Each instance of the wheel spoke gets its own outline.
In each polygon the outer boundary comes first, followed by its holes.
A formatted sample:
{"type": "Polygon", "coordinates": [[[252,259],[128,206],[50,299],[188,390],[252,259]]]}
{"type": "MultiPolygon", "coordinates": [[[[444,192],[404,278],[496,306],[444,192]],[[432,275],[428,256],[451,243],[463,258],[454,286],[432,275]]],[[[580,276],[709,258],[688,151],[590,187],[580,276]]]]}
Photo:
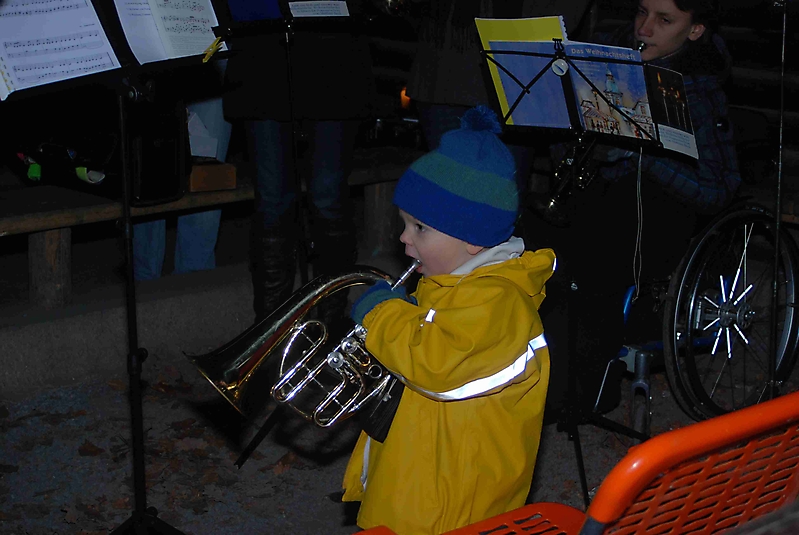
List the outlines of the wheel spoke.
{"type": "MultiPolygon", "coordinates": [[[[733,410],[736,408],[735,397],[735,381],[734,379],[732,365],[728,367],[729,371],[730,387],[730,392],[731,406],[733,410]]],[[[730,338],[729,329],[727,329],[727,333],[728,347],[730,338]]]]}
{"type": "Polygon", "coordinates": [[[744,298],[753,287],[753,284],[750,284],[732,304],[737,306],[737,305],[740,301],[740,300],[744,298]]]}
{"type": "Polygon", "coordinates": [[[727,357],[728,359],[732,359],[732,352],[730,330],[728,326],[727,328],[725,328],[726,341],[727,349],[727,357]]]}
{"type": "Polygon", "coordinates": [[[769,386],[768,382],[765,382],[762,389],[759,394],[757,398],[757,403],[759,403],[763,400],[767,390],[769,386]]]}
{"type": "Polygon", "coordinates": [[[748,344],[749,346],[749,341],[741,330],[738,326],[737,323],[734,323],[733,326],[737,333],[747,346],[748,344]]]}
{"type": "Polygon", "coordinates": [[[715,356],[721,336],[722,329],[720,327],[717,332],[716,332],[714,344],[712,349],[710,353],[715,356]]]}
{"type": "Polygon", "coordinates": [[[709,397],[712,399],[714,395],[719,382],[722,376],[727,363],[727,360],[725,359],[722,364],[721,368],[712,388],[709,397]]]}

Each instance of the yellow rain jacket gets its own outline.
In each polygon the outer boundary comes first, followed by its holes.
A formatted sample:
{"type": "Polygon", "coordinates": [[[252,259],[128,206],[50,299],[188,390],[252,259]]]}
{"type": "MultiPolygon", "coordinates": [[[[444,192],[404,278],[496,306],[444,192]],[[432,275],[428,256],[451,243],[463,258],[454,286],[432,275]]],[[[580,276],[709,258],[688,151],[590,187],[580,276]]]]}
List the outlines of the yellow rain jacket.
{"type": "Polygon", "coordinates": [[[545,297],[544,283],[553,273],[555,254],[548,248],[495,264],[479,267],[465,275],[441,275],[421,278],[415,294],[419,306],[399,299],[384,301],[367,314],[362,325],[368,329],[366,348],[407,385],[385,442],[381,444],[362,433],[344,474],[344,501],[362,501],[357,524],[364,529],[384,524],[401,535],[441,533],[523,506],[529,490],[540,439],[549,373],[549,355],[537,309],[545,297]]]}

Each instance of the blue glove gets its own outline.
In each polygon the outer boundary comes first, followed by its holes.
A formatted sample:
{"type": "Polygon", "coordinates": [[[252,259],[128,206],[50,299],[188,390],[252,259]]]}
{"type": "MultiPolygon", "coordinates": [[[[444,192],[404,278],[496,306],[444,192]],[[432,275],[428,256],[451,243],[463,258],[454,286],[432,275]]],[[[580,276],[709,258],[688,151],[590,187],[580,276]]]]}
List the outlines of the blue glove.
{"type": "MultiPolygon", "coordinates": [[[[375,284],[360,296],[354,303],[351,310],[350,316],[356,323],[361,324],[364,318],[374,307],[383,302],[392,299],[398,299],[409,300],[406,294],[406,289],[401,286],[393,290],[387,281],[381,281],[375,284]]],[[[415,299],[411,297],[410,299],[415,303],[415,299]]]]}

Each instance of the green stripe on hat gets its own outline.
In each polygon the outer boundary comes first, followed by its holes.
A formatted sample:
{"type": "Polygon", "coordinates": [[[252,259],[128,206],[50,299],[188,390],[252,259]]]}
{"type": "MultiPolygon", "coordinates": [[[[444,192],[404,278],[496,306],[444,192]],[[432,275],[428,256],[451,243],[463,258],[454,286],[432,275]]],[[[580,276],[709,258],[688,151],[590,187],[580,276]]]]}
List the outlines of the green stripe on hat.
{"type": "Polygon", "coordinates": [[[456,195],[474,202],[481,203],[501,210],[516,211],[518,207],[517,190],[514,181],[500,175],[486,171],[482,171],[461,163],[438,152],[434,151],[420,158],[411,165],[411,169],[428,180],[456,195]]]}

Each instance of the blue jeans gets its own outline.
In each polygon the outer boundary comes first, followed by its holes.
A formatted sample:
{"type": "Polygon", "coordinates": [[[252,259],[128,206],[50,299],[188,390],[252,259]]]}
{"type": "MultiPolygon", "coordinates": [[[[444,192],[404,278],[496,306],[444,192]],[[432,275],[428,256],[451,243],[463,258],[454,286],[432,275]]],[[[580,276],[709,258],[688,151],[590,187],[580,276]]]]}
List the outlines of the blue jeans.
{"type": "MultiPolygon", "coordinates": [[[[292,124],[285,122],[266,120],[245,122],[250,154],[255,166],[256,188],[256,210],[263,219],[264,228],[272,227],[289,219],[296,205],[298,186],[294,171],[292,133],[292,124]]],[[[340,219],[347,216],[348,192],[347,178],[351,169],[354,142],[360,121],[307,121],[304,125],[308,135],[309,164],[307,187],[314,216],[324,219],[340,219]]]]}
{"type": "MultiPolygon", "coordinates": [[[[221,210],[217,209],[179,216],[177,226],[177,237],[175,251],[175,273],[213,269],[215,265],[214,249],[216,244],[221,216],[221,210]]],[[[159,278],[162,272],[165,255],[166,224],[164,219],[134,225],[133,238],[134,264],[134,279],[139,280],[150,280],[159,278]]],[[[221,97],[187,104],[188,110],[197,114],[211,136],[218,140],[216,159],[225,162],[232,128],[230,123],[224,120],[221,97]]]]}
{"type": "MultiPolygon", "coordinates": [[[[433,150],[438,147],[442,136],[448,131],[460,128],[460,118],[470,107],[457,105],[435,104],[416,102],[421,127],[429,150],[433,150]]],[[[520,195],[525,193],[532,168],[534,153],[532,146],[505,143],[514,158],[516,165],[516,173],[517,185],[520,195]]]]}

